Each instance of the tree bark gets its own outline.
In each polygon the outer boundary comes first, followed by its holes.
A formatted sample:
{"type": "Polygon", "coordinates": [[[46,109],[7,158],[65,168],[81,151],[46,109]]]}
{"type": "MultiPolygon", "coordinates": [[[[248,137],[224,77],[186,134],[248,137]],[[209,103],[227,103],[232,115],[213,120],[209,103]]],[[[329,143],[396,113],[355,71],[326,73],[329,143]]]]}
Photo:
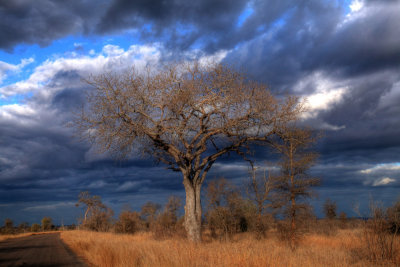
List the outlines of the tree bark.
{"type": "Polygon", "coordinates": [[[201,188],[201,184],[193,183],[189,178],[185,177],[183,182],[185,189],[186,193],[185,214],[185,220],[184,224],[188,239],[194,242],[201,242],[201,221],[202,211],[200,198],[201,188]]]}

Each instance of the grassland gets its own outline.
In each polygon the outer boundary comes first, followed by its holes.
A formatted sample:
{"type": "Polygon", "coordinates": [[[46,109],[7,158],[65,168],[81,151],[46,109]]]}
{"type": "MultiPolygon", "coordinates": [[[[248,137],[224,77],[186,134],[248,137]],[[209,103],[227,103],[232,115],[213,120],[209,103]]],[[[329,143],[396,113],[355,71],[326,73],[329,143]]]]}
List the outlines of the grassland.
{"type": "MultiPolygon", "coordinates": [[[[247,233],[236,235],[232,241],[226,242],[207,240],[199,245],[180,238],[173,238],[165,240],[155,240],[150,233],[140,233],[133,235],[91,232],[87,231],[67,231],[61,233],[61,237],[72,249],[76,253],[87,261],[91,265],[104,267],[131,266],[180,266],[184,267],[193,266],[239,266],[330,266],[397,266],[388,262],[372,263],[363,257],[363,243],[360,237],[361,232],[357,229],[347,230],[338,230],[335,235],[330,236],[314,234],[306,235],[296,251],[292,251],[271,232],[267,239],[257,240],[247,233]]],[[[400,241],[396,239],[396,249],[400,249],[400,241]]]]}

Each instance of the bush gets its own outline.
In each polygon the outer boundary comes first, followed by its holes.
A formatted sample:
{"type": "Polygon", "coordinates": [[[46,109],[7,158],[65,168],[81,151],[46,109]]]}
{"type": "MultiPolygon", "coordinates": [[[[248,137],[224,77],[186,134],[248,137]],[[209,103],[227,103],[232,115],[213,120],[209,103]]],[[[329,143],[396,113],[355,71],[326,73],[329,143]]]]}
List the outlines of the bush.
{"type": "Polygon", "coordinates": [[[115,232],[118,233],[128,233],[133,234],[138,231],[142,229],[144,224],[140,218],[140,217],[139,213],[130,211],[123,211],[119,216],[118,220],[115,224],[115,232]]]}
{"type": "Polygon", "coordinates": [[[41,220],[42,226],[42,230],[44,231],[51,230],[52,228],[52,219],[49,217],[45,217],[41,220]]]}
{"type": "Polygon", "coordinates": [[[333,201],[329,199],[327,199],[324,204],[323,207],[324,213],[326,218],[332,220],[336,218],[337,216],[336,212],[337,208],[336,202],[333,201]]]}
{"type": "Polygon", "coordinates": [[[166,204],[162,213],[158,215],[154,224],[154,235],[156,239],[161,239],[168,238],[174,235],[183,235],[182,231],[178,231],[183,228],[183,220],[178,220],[178,211],[181,206],[181,199],[175,196],[171,196],[166,204]]]}
{"type": "Polygon", "coordinates": [[[40,231],[41,227],[39,224],[35,223],[33,225],[32,223],[31,230],[32,232],[36,232],[40,231]]]}
{"type": "Polygon", "coordinates": [[[380,264],[384,264],[390,262],[400,265],[399,257],[397,257],[399,252],[395,249],[399,241],[396,237],[397,231],[393,232],[391,223],[388,215],[391,214],[390,209],[385,209],[373,202],[370,207],[371,217],[364,223],[364,227],[360,237],[362,246],[360,250],[355,252],[356,257],[366,258],[372,262],[380,264]]]}
{"type": "Polygon", "coordinates": [[[89,230],[101,232],[107,232],[111,229],[112,225],[112,216],[113,214],[111,210],[106,210],[108,211],[98,211],[92,214],[86,221],[83,225],[83,227],[89,230]]]}
{"type": "Polygon", "coordinates": [[[223,177],[215,181],[211,181],[206,188],[206,195],[208,203],[207,211],[205,216],[206,218],[207,224],[213,238],[228,239],[235,233],[240,232],[244,232],[248,230],[249,226],[248,217],[251,216],[251,207],[242,197],[238,189],[223,177]]]}
{"type": "Polygon", "coordinates": [[[396,202],[392,207],[388,208],[387,212],[388,220],[390,231],[391,233],[396,234],[394,235],[400,234],[400,200],[396,202]]]}

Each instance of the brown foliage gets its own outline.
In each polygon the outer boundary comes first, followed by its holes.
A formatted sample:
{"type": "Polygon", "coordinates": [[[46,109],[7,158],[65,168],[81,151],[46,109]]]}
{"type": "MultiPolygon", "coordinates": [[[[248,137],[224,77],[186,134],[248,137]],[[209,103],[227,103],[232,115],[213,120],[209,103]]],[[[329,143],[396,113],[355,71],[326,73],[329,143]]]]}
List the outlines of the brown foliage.
{"type": "Polygon", "coordinates": [[[161,207],[159,204],[151,202],[148,202],[144,204],[141,209],[140,215],[142,219],[145,223],[145,226],[146,230],[153,230],[154,226],[154,223],[161,207]]]}
{"type": "Polygon", "coordinates": [[[52,219],[49,217],[45,217],[43,218],[42,218],[41,222],[42,226],[42,230],[45,231],[51,230],[53,226],[52,223],[52,219]]]}
{"type": "Polygon", "coordinates": [[[323,206],[324,213],[326,218],[331,220],[336,218],[337,216],[337,207],[336,202],[333,201],[329,199],[326,199],[323,206]]]}
{"type": "Polygon", "coordinates": [[[240,232],[247,231],[248,225],[248,219],[246,215],[246,202],[242,197],[239,190],[225,178],[221,178],[213,181],[211,181],[206,188],[206,196],[208,204],[206,216],[207,224],[211,232],[212,237],[218,237],[227,240],[235,233],[240,232]]]}
{"type": "Polygon", "coordinates": [[[391,218],[393,210],[393,208],[396,209],[396,204],[392,207],[388,209],[383,208],[382,206],[372,201],[371,202],[370,207],[371,217],[364,223],[362,231],[359,237],[363,246],[353,251],[355,259],[367,259],[370,261],[378,264],[387,265],[391,263],[396,264],[396,267],[400,265],[400,253],[399,247],[400,241],[397,235],[399,232],[399,228],[395,227],[393,232],[393,226],[391,218]]]}
{"type": "Polygon", "coordinates": [[[181,235],[179,236],[185,235],[179,230],[183,228],[183,221],[178,219],[178,212],[181,206],[181,199],[175,196],[171,196],[166,204],[162,213],[158,215],[155,223],[154,232],[155,237],[158,239],[170,238],[174,235],[181,235]]]}
{"type": "Polygon", "coordinates": [[[140,217],[140,214],[136,212],[132,211],[124,211],[122,212],[121,212],[118,219],[115,224],[114,228],[116,233],[128,233],[133,234],[140,230],[144,229],[144,224],[140,217]]]}

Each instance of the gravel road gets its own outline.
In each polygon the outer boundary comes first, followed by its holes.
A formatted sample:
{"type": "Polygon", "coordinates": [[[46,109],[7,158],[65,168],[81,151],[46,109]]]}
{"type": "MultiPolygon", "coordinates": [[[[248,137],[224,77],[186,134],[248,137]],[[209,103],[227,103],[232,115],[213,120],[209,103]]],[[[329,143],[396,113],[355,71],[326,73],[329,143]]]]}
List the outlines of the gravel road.
{"type": "Polygon", "coordinates": [[[87,266],[61,241],[59,233],[47,233],[43,234],[37,234],[20,238],[10,239],[0,242],[0,266],[28,266],[35,267],[64,266],[62,267],[71,266],[87,266]]]}

